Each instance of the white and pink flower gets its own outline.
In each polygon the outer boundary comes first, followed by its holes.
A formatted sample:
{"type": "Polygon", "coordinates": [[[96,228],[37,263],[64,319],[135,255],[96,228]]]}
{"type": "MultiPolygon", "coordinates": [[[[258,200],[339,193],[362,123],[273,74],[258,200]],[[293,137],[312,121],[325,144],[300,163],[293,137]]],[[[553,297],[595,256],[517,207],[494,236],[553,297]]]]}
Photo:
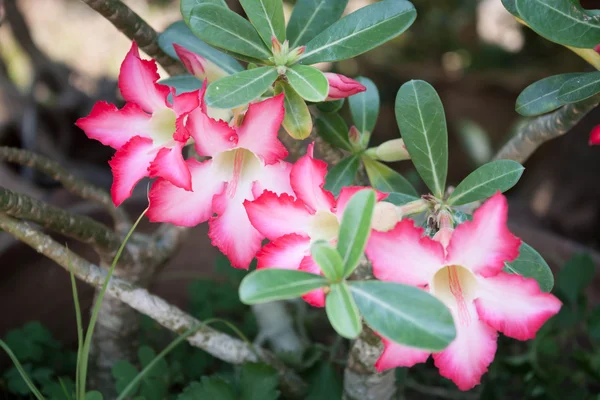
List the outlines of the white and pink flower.
{"type": "Polygon", "coordinates": [[[324,73],[329,83],[329,91],[327,96],[326,101],[336,100],[348,97],[366,90],[365,86],[354,80],[343,75],[334,73],[324,73]]]}
{"type": "Polygon", "coordinates": [[[118,206],[131,195],[135,185],[144,177],[160,177],[185,190],[192,190],[191,176],[182,156],[182,149],[190,136],[183,125],[184,117],[198,106],[198,92],[185,93],[178,96],[166,86],[156,83],[159,77],[155,60],[141,60],[137,46],[134,41],[130,50],[121,66],[118,83],[122,95],[127,103],[122,109],[102,101],[95,104],[89,116],[79,119],[76,123],[89,137],[117,150],[114,156],[109,163],[113,173],[113,182],[111,193],[114,204],[118,206]],[[167,98],[172,92],[173,104],[167,98]]]}
{"type": "MultiPolygon", "coordinates": [[[[314,144],[310,144],[306,155],[299,159],[292,167],[290,179],[296,198],[287,194],[278,195],[270,191],[266,191],[254,201],[248,201],[244,203],[252,225],[270,241],[257,254],[257,268],[271,268],[296,269],[317,274],[322,273],[310,255],[310,246],[312,242],[323,239],[332,243],[337,243],[339,227],[346,204],[353,194],[365,187],[346,187],[342,189],[336,201],[334,195],[323,188],[327,171],[327,165],[324,161],[313,159],[313,148],[314,144]]],[[[312,305],[320,307],[324,306],[325,293],[319,289],[306,294],[303,298],[312,305]]],[[[378,192],[378,201],[387,196],[378,192]]]]}
{"type": "MultiPolygon", "coordinates": [[[[407,219],[399,222],[394,229],[387,232],[373,231],[367,245],[366,252],[373,265],[373,273],[378,279],[422,287],[442,301],[451,310],[457,331],[456,339],[444,350],[433,354],[434,361],[442,376],[449,378],[462,390],[467,390],[477,385],[495,356],[498,331],[518,340],[532,339],[543,324],[560,310],[561,302],[551,294],[542,292],[535,280],[503,272],[504,263],[516,259],[521,241],[510,233],[506,225],[508,208],[505,197],[498,193],[476,211],[472,222],[465,222],[453,230],[446,227],[432,239],[423,235],[423,229],[415,227],[413,221],[407,219]]],[[[379,371],[400,366],[409,367],[427,360],[431,352],[407,347],[382,338],[385,348],[375,366],[379,371]]]]}
{"type": "Polygon", "coordinates": [[[152,186],[149,193],[149,219],[154,222],[169,222],[181,226],[193,226],[209,220],[209,235],[213,245],[219,248],[229,259],[234,267],[247,269],[259,248],[264,236],[251,225],[243,204],[247,200],[253,200],[266,189],[279,194],[293,193],[289,179],[291,164],[283,161],[288,152],[276,136],[284,116],[283,94],[257,103],[250,104],[240,126],[234,127],[223,121],[209,118],[204,99],[207,84],[206,80],[199,94],[199,106],[188,115],[186,127],[194,141],[195,149],[199,156],[211,158],[201,162],[191,158],[185,162],[191,173],[191,181],[195,191],[186,191],[172,184],[169,180],[160,178],[152,186]]]}

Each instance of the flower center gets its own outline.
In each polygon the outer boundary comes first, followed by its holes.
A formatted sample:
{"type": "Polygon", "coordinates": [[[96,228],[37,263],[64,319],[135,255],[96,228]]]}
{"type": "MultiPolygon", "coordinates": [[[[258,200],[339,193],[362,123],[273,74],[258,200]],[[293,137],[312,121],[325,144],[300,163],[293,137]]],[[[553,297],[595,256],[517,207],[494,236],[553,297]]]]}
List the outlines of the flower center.
{"type": "Polygon", "coordinates": [[[435,274],[430,286],[431,293],[440,299],[448,306],[453,309],[457,310],[459,322],[464,325],[469,325],[470,321],[470,314],[468,310],[468,304],[475,299],[477,287],[477,281],[473,273],[464,267],[456,265],[450,265],[442,268],[435,274]]]}
{"type": "Polygon", "coordinates": [[[227,189],[227,196],[233,199],[240,188],[244,190],[240,193],[246,193],[246,189],[251,189],[251,185],[258,177],[262,165],[258,158],[250,151],[242,148],[238,148],[223,152],[215,156],[213,160],[213,164],[215,171],[223,181],[228,182],[227,189]]]}
{"type": "Polygon", "coordinates": [[[331,212],[324,210],[320,210],[310,219],[309,234],[311,241],[323,240],[328,241],[334,240],[337,238],[339,230],[339,222],[336,216],[331,212]]]}
{"type": "Polygon", "coordinates": [[[152,133],[152,138],[157,145],[163,145],[173,140],[173,135],[176,129],[176,114],[171,108],[163,108],[154,112],[150,120],[151,131],[152,133]]]}

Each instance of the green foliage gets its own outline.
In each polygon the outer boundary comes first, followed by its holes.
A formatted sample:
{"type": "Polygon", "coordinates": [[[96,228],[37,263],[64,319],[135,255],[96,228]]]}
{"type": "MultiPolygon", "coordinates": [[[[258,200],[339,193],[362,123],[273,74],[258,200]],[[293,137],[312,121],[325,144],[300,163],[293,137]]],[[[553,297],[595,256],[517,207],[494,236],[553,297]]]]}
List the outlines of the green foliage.
{"type": "Polygon", "coordinates": [[[559,91],[566,82],[583,74],[580,73],[568,73],[548,77],[534,83],[527,87],[519,96],[516,103],[516,111],[523,116],[536,116],[553,111],[565,104],[559,97],[559,91]]]}
{"type": "Polygon", "coordinates": [[[259,67],[221,78],[210,84],[206,92],[205,98],[207,105],[217,108],[232,108],[247,104],[262,95],[273,83],[277,78],[278,74],[276,69],[272,67],[259,67]]]}
{"type": "Polygon", "coordinates": [[[334,146],[344,150],[351,151],[353,150],[348,137],[348,126],[342,117],[337,113],[328,113],[324,114],[320,114],[316,119],[315,124],[317,132],[325,141],[334,146]]]}
{"type": "Polygon", "coordinates": [[[367,157],[362,157],[363,162],[372,187],[383,192],[394,192],[417,196],[417,192],[408,180],[391,168],[380,162],[367,157]]]}
{"type": "Polygon", "coordinates": [[[270,47],[272,37],[276,37],[282,43],[285,39],[286,32],[282,0],[240,0],[240,3],[244,9],[248,18],[263,40],[267,47],[270,47]]]}
{"type": "Polygon", "coordinates": [[[334,166],[330,168],[326,176],[326,182],[324,188],[330,191],[336,196],[338,195],[343,187],[350,186],[354,183],[357,174],[360,167],[360,157],[356,155],[352,155],[340,161],[334,166]]]}
{"type": "Polygon", "coordinates": [[[540,289],[546,292],[550,292],[554,285],[554,278],[549,266],[540,254],[534,249],[526,243],[522,243],[519,249],[519,257],[510,263],[505,263],[504,271],[518,274],[525,277],[534,279],[538,282],[540,289]]]}
{"type": "Polygon", "coordinates": [[[327,96],[329,88],[329,84],[327,79],[323,73],[314,67],[302,65],[294,65],[287,70],[286,76],[289,83],[301,97],[308,101],[315,102],[323,101],[327,96]]]}
{"type": "Polygon", "coordinates": [[[202,88],[203,82],[194,76],[190,75],[181,75],[162,79],[159,83],[172,87],[176,89],[176,94],[191,92],[202,88]]]}
{"type": "Polygon", "coordinates": [[[282,124],[284,128],[291,137],[298,140],[306,139],[310,135],[313,126],[310,112],[308,107],[300,95],[286,82],[282,81],[278,81],[275,86],[275,94],[284,93],[284,99],[285,115],[282,124]]]}
{"type": "Polygon", "coordinates": [[[375,126],[379,112],[380,102],[378,90],[374,83],[369,79],[365,77],[357,77],[356,80],[357,81],[366,87],[366,91],[356,94],[348,98],[350,109],[355,125],[360,132],[372,132],[375,126]]]}
{"type": "Polygon", "coordinates": [[[329,282],[321,276],[300,271],[271,268],[255,271],[244,278],[241,283],[239,289],[239,295],[242,302],[246,304],[256,304],[271,301],[295,298],[305,294],[313,290],[326,286],[329,282]]]}
{"type": "Polygon", "coordinates": [[[329,320],[332,326],[339,335],[346,338],[351,339],[358,337],[362,330],[362,325],[360,313],[347,284],[344,282],[331,285],[330,290],[326,298],[326,312],[329,320]]]}
{"type": "Polygon", "coordinates": [[[572,257],[567,264],[562,267],[557,276],[556,290],[563,295],[566,300],[572,305],[576,305],[579,297],[583,291],[591,282],[596,270],[595,264],[589,255],[585,254],[579,254],[572,257]]]}
{"type": "Polygon", "coordinates": [[[291,15],[287,28],[287,35],[291,48],[307,43],[329,26],[338,20],[341,16],[349,0],[298,0],[291,15]]]}
{"type": "Polygon", "coordinates": [[[593,72],[584,74],[580,74],[575,77],[568,80],[560,87],[558,94],[558,100],[564,103],[572,103],[584,100],[595,95],[600,92],[600,71],[593,72]]]}
{"type": "Polygon", "coordinates": [[[343,277],[344,269],[344,263],[340,255],[337,250],[324,241],[317,241],[311,245],[311,254],[314,260],[319,266],[324,275],[331,281],[336,281],[343,277]]]}
{"type": "Polygon", "coordinates": [[[192,9],[197,6],[203,4],[212,4],[226,8],[227,8],[227,3],[223,0],[180,0],[180,10],[186,24],[189,24],[190,16],[191,18],[192,9]]]}

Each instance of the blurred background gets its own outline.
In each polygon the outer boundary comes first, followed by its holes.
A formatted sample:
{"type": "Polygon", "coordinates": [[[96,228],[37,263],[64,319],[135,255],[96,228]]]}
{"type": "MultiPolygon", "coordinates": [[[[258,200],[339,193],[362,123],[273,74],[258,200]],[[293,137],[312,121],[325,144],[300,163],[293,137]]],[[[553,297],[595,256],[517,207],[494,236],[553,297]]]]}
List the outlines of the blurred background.
{"type": "MultiPolygon", "coordinates": [[[[477,166],[488,161],[523,120],[514,110],[516,97],[528,84],[554,74],[592,70],[585,62],[565,48],[547,41],[520,25],[504,9],[500,0],[416,0],[418,16],[413,26],[399,38],[355,59],[321,67],[353,77],[361,75],[371,78],[379,88],[382,105],[379,119],[373,134],[372,145],[398,137],[393,108],[396,92],[403,83],[411,79],[422,79],[431,83],[439,93],[445,106],[450,138],[449,184],[456,184],[477,166]]],[[[60,162],[70,170],[96,184],[109,189],[112,179],[107,162],[113,150],[89,139],[73,124],[77,118],[87,115],[94,103],[100,99],[122,105],[116,82],[120,64],[130,45],[130,41],[102,17],[78,0],[4,0],[0,38],[0,144],[34,150],[60,162]]],[[[576,253],[587,252],[592,260],[591,277],[600,264],[600,148],[587,146],[589,132],[600,120],[600,111],[595,110],[567,135],[542,146],[526,164],[526,170],[520,183],[509,192],[511,229],[544,256],[555,272],[576,253]]],[[[0,336],[28,321],[39,320],[63,343],[73,343],[75,336],[72,299],[68,274],[5,233],[0,233],[0,336]]],[[[214,275],[213,261],[218,251],[210,245],[205,224],[194,230],[179,253],[154,281],[150,290],[183,307],[189,303],[186,289],[190,281],[214,275]]],[[[29,169],[0,164],[0,185],[109,223],[109,218],[96,206],[71,195],[50,180],[29,169]]],[[[127,4],[159,32],[180,18],[178,0],[125,0],[127,4]]],[[[135,216],[147,206],[146,185],[142,184],[125,206],[135,216]]],[[[424,190],[408,161],[391,165],[424,190]]],[[[592,306],[600,303],[600,280],[596,279],[586,292],[592,306]]],[[[93,293],[90,287],[80,285],[80,295],[83,307],[89,306],[93,293]]],[[[67,240],[69,247],[93,260],[93,251],[67,240]]],[[[365,6],[370,0],[350,0],[346,12],[365,6]]],[[[244,14],[237,0],[227,0],[232,9],[244,14]]],[[[287,16],[294,4],[286,1],[287,16]]],[[[141,229],[152,230],[147,222],[141,229]]]]}

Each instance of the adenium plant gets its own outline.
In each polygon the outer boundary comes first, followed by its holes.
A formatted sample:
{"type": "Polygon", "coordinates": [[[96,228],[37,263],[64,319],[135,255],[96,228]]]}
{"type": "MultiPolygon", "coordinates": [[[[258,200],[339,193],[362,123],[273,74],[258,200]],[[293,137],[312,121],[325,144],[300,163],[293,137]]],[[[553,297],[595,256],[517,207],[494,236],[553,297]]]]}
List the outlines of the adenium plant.
{"type": "MultiPolygon", "coordinates": [[[[434,88],[424,81],[408,81],[398,91],[395,110],[401,137],[371,148],[369,144],[379,111],[379,95],[372,80],[322,72],[314,64],[348,59],[368,51],[406,31],[417,17],[413,5],[405,0],[381,0],[341,18],[347,0],[298,1],[286,27],[281,0],[240,0],[248,20],[228,9],[222,0],[181,0],[182,21],[171,25],[158,39],[163,51],[181,60],[191,74],[159,80],[155,62],[141,59],[134,42],[122,65],[118,83],[126,104],[122,109],[100,102],[76,124],[90,137],[114,148],[112,199],[117,207],[130,195],[135,184],[144,177],[157,178],[150,186],[148,219],[188,227],[208,221],[211,243],[227,256],[234,267],[247,269],[256,256],[258,268],[246,276],[238,291],[243,302],[253,304],[302,296],[312,306],[324,307],[333,328],[344,338],[358,338],[365,323],[382,339],[385,349],[375,364],[377,371],[424,362],[432,354],[441,375],[452,380],[463,391],[476,386],[495,356],[498,331],[517,340],[531,340],[546,321],[560,310],[561,302],[551,294],[552,274],[541,256],[507,229],[508,205],[503,193],[515,185],[525,169],[516,161],[499,159],[480,166],[454,188],[447,187],[448,137],[443,105],[434,88]],[[334,166],[319,158],[313,140],[305,148],[305,154],[292,164],[286,160],[288,151],[277,137],[282,126],[293,139],[306,139],[313,131],[313,117],[317,135],[344,155],[334,166]],[[384,163],[410,160],[428,190],[420,195],[410,182],[384,163]],[[350,128],[338,112],[347,98],[352,122],[350,128]],[[246,69],[236,59],[246,62],[246,69]]],[[[600,58],[592,49],[600,42],[600,22],[567,0],[503,0],[508,10],[540,34],[590,57],[600,58]]],[[[534,117],[593,97],[600,93],[600,72],[565,74],[547,78],[528,87],[517,100],[517,112],[534,117]]],[[[600,143],[600,130],[595,128],[589,143],[600,143]]]]}

